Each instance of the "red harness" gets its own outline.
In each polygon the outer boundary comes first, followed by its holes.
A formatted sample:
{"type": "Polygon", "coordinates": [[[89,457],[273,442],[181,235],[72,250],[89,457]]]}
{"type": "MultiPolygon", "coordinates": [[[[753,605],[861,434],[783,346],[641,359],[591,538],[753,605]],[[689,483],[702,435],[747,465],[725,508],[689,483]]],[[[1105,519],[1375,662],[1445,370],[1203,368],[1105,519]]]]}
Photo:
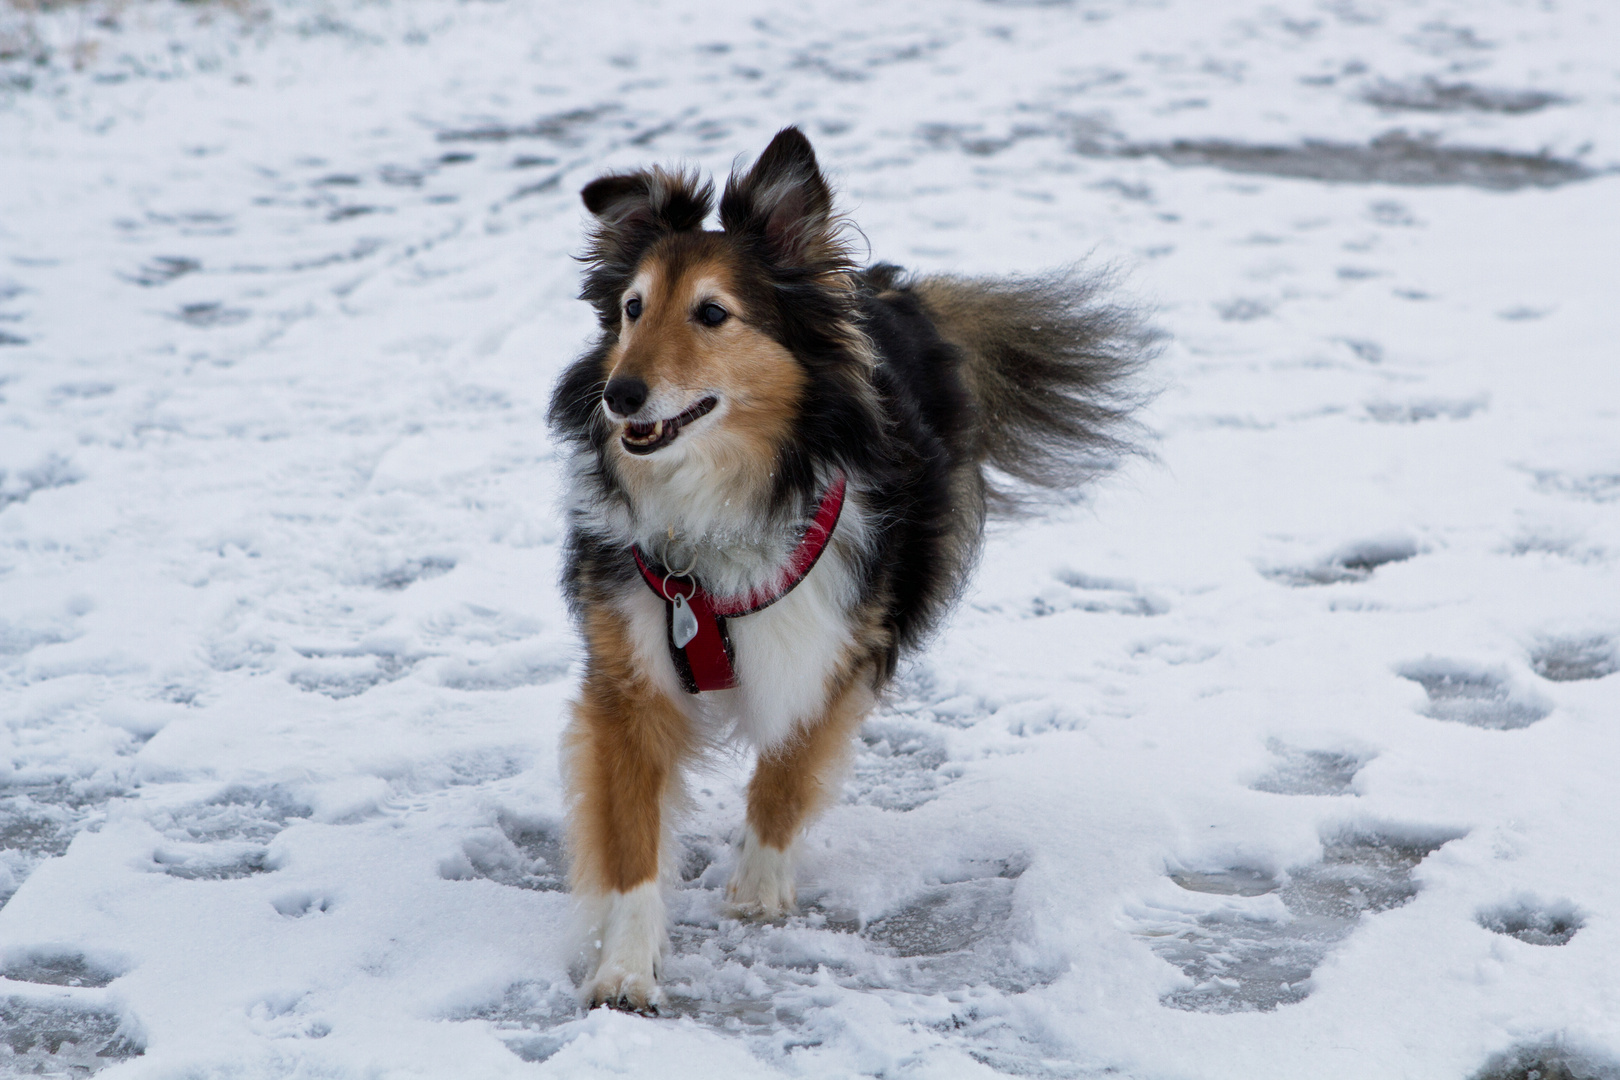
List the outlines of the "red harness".
{"type": "Polygon", "coordinates": [[[841,515],[847,484],[841,472],[829,487],[795,550],[773,584],[733,597],[719,597],[709,593],[688,576],[674,574],[647,557],[637,545],[632,545],[632,554],[645,583],[665,600],[668,640],[672,659],[688,694],[736,687],[735,654],[725,620],[755,613],[781,599],[804,579],[823,553],[841,515]],[[696,619],[696,631],[682,647],[676,644],[676,615],[678,598],[696,619]]]}

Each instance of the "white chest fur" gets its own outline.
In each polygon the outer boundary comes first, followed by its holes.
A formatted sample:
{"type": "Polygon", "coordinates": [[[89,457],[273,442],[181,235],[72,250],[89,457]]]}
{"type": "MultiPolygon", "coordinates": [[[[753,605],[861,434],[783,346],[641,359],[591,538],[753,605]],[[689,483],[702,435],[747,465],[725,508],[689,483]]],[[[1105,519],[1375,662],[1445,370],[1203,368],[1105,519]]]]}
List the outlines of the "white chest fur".
{"type": "Polygon", "coordinates": [[[620,608],[629,620],[638,657],[663,690],[711,729],[726,729],[762,750],[770,750],[788,740],[800,726],[819,718],[825,711],[830,684],[853,634],[849,619],[860,595],[852,538],[842,534],[858,532],[858,512],[847,504],[838,531],[818,562],[794,589],[766,609],[726,621],[735,657],[737,688],[691,695],[681,686],[670,654],[664,601],[638,578],[620,608]]]}

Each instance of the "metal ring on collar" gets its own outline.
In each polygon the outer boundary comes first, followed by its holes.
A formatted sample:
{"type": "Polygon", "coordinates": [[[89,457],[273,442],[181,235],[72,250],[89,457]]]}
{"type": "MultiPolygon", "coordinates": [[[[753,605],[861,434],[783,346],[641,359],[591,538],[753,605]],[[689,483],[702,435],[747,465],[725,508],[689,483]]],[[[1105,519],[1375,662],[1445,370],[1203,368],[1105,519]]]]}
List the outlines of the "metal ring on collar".
{"type": "Polygon", "coordinates": [[[668,593],[668,584],[672,577],[685,577],[685,574],[666,573],[660,586],[660,591],[664,599],[669,602],[673,603],[675,598],[668,593]]]}
{"type": "MultiPolygon", "coordinates": [[[[667,570],[660,587],[660,591],[666,601],[673,602],[675,597],[670,596],[668,590],[668,583],[673,578],[688,578],[695,567],[696,557],[695,552],[690,563],[684,570],[677,572],[670,569],[667,557],[661,560],[667,570]]],[[[697,584],[693,582],[694,592],[697,584]]]]}

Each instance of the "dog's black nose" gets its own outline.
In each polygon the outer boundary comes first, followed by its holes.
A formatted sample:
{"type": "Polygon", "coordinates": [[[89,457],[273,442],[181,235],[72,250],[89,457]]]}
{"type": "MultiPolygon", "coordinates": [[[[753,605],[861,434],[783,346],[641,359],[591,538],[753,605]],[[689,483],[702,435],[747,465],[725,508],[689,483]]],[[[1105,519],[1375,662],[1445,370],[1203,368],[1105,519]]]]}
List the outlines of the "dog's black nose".
{"type": "Polygon", "coordinates": [[[609,411],[619,416],[627,417],[637,412],[648,398],[648,387],[640,378],[620,377],[609,381],[603,390],[603,399],[609,411]]]}

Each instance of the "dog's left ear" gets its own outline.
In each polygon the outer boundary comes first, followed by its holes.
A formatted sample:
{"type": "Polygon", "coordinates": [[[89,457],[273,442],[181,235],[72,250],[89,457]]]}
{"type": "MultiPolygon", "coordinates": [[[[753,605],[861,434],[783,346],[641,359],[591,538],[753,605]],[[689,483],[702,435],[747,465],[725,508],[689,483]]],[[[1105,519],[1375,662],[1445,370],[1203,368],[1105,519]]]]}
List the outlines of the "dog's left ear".
{"type": "Polygon", "coordinates": [[[720,204],[721,222],[727,233],[750,238],[761,245],[768,260],[780,266],[817,270],[842,268],[847,259],[832,210],[832,193],[819,168],[809,140],[796,126],[781,129],[747,173],[732,172],[720,204]]]}

